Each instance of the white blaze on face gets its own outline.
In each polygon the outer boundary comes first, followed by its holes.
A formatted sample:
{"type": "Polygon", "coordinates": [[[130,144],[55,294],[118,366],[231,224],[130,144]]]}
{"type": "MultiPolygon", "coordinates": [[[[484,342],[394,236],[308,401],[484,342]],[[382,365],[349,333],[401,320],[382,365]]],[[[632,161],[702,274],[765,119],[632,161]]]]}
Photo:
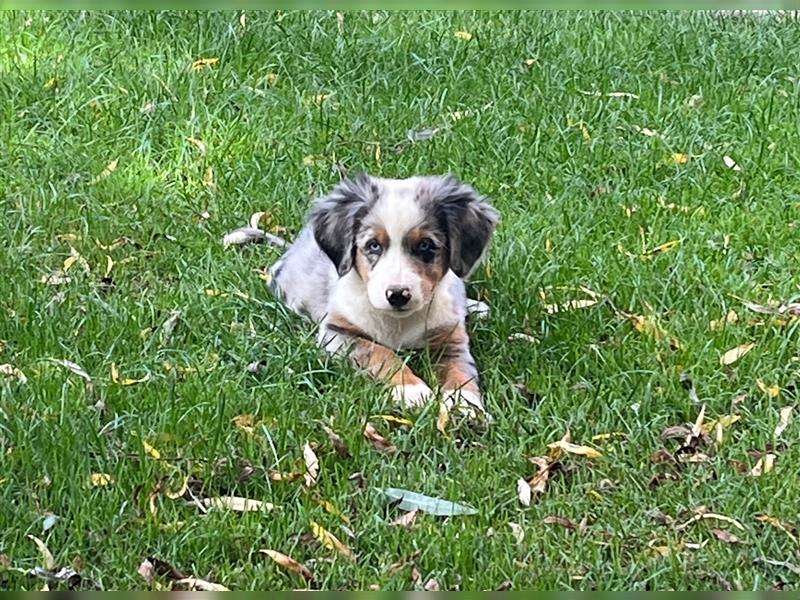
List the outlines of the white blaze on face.
{"type": "Polygon", "coordinates": [[[370,218],[384,227],[389,240],[389,244],[372,270],[367,287],[368,297],[371,305],[378,310],[394,311],[387,298],[387,291],[393,288],[407,288],[410,293],[410,299],[398,316],[407,315],[421,308],[423,302],[420,278],[413,266],[413,259],[404,247],[403,241],[409,231],[423,221],[425,216],[415,199],[416,181],[407,181],[402,182],[390,181],[383,184],[381,196],[371,212],[370,218]]]}

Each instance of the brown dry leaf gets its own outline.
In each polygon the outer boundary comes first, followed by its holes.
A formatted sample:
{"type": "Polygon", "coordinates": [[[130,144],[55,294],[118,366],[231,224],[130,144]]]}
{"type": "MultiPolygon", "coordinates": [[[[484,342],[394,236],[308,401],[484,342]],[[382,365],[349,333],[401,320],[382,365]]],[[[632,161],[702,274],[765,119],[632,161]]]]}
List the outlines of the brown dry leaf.
{"type": "Polygon", "coordinates": [[[213,508],[238,512],[271,511],[275,509],[275,505],[271,503],[235,496],[219,496],[221,497],[203,498],[201,502],[207,508],[213,508]]]}
{"type": "Polygon", "coordinates": [[[215,592],[230,591],[228,588],[220,584],[193,577],[186,578],[177,580],[173,583],[172,588],[174,590],[175,586],[186,587],[186,591],[196,591],[215,592]]]}
{"type": "Polygon", "coordinates": [[[720,359],[720,364],[723,366],[729,366],[735,363],[739,360],[754,348],[756,344],[754,343],[746,343],[725,352],[720,359]]]}
{"type": "Polygon", "coordinates": [[[42,557],[42,567],[50,572],[56,568],[56,563],[52,554],[43,541],[37,537],[30,534],[26,535],[37,547],[42,557]]]}
{"type": "Polygon", "coordinates": [[[529,483],[525,479],[521,478],[517,480],[517,492],[518,498],[521,504],[526,507],[529,507],[531,503],[532,489],[529,483]]]}
{"type": "Polygon", "coordinates": [[[307,441],[303,448],[303,457],[306,468],[306,472],[304,475],[305,485],[310,488],[316,484],[318,479],[320,469],[318,457],[307,441]]]}
{"type": "Polygon", "coordinates": [[[64,359],[50,359],[50,363],[51,362],[69,370],[83,379],[88,383],[92,382],[91,378],[88,374],[81,366],[74,362],[64,359]]]}
{"type": "Polygon", "coordinates": [[[797,529],[789,524],[784,522],[777,518],[769,515],[764,514],[756,516],[757,521],[766,523],[785,532],[795,544],[798,544],[798,539],[793,532],[797,529]]]}
{"type": "Polygon", "coordinates": [[[774,432],[774,436],[776,439],[780,437],[791,422],[792,416],[793,406],[787,406],[780,409],[780,415],[779,422],[776,426],[774,432]]]}
{"type": "Polygon", "coordinates": [[[299,575],[309,582],[314,582],[314,576],[308,567],[285,554],[271,549],[263,549],[258,551],[266,555],[283,568],[299,575]]]}
{"type": "Polygon", "coordinates": [[[519,524],[512,522],[508,523],[508,524],[512,531],[512,535],[513,535],[518,546],[524,541],[525,534],[524,530],[519,524]]]}
{"type": "Polygon", "coordinates": [[[414,524],[419,513],[419,509],[415,509],[401,515],[395,519],[391,523],[392,525],[410,529],[414,527],[414,524]]]}
{"type": "Polygon", "coordinates": [[[742,543],[742,540],[735,535],[725,530],[720,529],[716,528],[711,529],[712,534],[720,540],[724,542],[729,544],[733,544],[742,543]]]}
{"type": "Polygon", "coordinates": [[[530,479],[528,483],[532,492],[539,494],[543,494],[546,488],[546,484],[549,478],[550,472],[553,467],[556,463],[552,462],[545,457],[533,457],[529,459],[531,462],[539,467],[539,472],[534,477],[530,479]]]}
{"type": "Polygon", "coordinates": [[[686,164],[690,158],[688,154],[684,153],[672,153],[670,156],[671,161],[676,164],[686,164]]]}
{"type": "Polygon", "coordinates": [[[759,389],[769,397],[774,399],[780,395],[781,388],[777,385],[769,386],[760,379],[756,382],[759,389]]]}
{"type": "Polygon", "coordinates": [[[96,176],[91,180],[91,184],[95,184],[111,175],[117,168],[119,160],[118,159],[114,159],[105,167],[101,173],[96,176]]]}
{"type": "Polygon", "coordinates": [[[461,40],[466,41],[470,41],[473,37],[472,33],[465,31],[457,31],[454,33],[454,37],[461,40]]]}
{"type": "Polygon", "coordinates": [[[198,150],[201,155],[205,154],[207,149],[206,144],[202,141],[194,137],[187,137],[187,141],[194,146],[198,150]]]}
{"type": "Polygon", "coordinates": [[[193,62],[191,66],[191,71],[197,71],[213,66],[219,62],[219,58],[202,58],[193,62]]]}
{"type": "Polygon", "coordinates": [[[543,519],[543,523],[549,525],[559,525],[568,529],[576,530],[580,527],[568,518],[557,516],[548,516],[543,519]]]}
{"type": "Polygon", "coordinates": [[[366,439],[371,443],[374,448],[380,452],[389,453],[397,452],[396,446],[388,440],[379,434],[371,423],[367,422],[363,434],[366,439]]]}
{"type": "Polygon", "coordinates": [[[355,556],[351,549],[330,532],[316,522],[311,521],[311,528],[314,535],[325,547],[336,552],[351,561],[355,562],[355,556]]]}
{"type": "Polygon", "coordinates": [[[21,370],[14,366],[10,364],[6,363],[7,364],[0,364],[0,375],[11,377],[15,377],[21,384],[27,383],[27,378],[21,370]]]}
{"type": "Polygon", "coordinates": [[[577,445],[563,439],[548,445],[548,448],[557,450],[561,450],[567,453],[583,456],[594,459],[602,457],[602,453],[597,450],[587,446],[577,445]]]}
{"type": "Polygon", "coordinates": [[[104,473],[92,473],[89,480],[89,485],[92,487],[104,487],[114,484],[114,479],[111,475],[104,473]]]}
{"type": "Polygon", "coordinates": [[[767,453],[760,458],[759,458],[756,464],[750,472],[750,476],[757,477],[769,473],[773,470],[775,461],[777,457],[775,454],[767,453]]]}
{"type": "Polygon", "coordinates": [[[548,314],[556,314],[562,312],[587,308],[595,305],[599,302],[594,299],[583,299],[579,300],[571,300],[559,305],[560,304],[550,304],[545,306],[545,309],[548,314]]]}
{"type": "Polygon", "coordinates": [[[342,439],[338,434],[325,424],[321,423],[322,428],[326,433],[338,456],[342,459],[347,459],[351,457],[349,449],[342,439]]]}

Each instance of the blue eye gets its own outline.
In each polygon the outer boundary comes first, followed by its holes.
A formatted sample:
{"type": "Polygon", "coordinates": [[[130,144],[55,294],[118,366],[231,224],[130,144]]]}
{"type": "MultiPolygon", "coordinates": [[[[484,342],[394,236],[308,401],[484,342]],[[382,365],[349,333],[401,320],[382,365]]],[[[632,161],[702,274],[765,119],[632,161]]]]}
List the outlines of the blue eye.
{"type": "Polygon", "coordinates": [[[426,238],[421,240],[417,246],[417,250],[419,253],[426,254],[431,252],[435,250],[435,246],[432,240],[426,238]]]}
{"type": "Polygon", "coordinates": [[[380,254],[383,248],[377,240],[373,239],[368,241],[366,245],[366,249],[368,253],[375,254],[380,254]]]}

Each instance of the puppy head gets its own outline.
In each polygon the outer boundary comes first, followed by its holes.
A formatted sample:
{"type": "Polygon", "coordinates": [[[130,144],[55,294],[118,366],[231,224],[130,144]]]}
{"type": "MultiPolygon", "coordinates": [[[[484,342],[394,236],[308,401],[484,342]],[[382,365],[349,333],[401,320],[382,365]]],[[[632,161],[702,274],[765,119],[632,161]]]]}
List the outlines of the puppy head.
{"type": "Polygon", "coordinates": [[[354,269],[365,284],[369,301],[374,309],[402,318],[425,308],[433,297],[436,286],[451,268],[460,277],[466,277],[476,266],[488,243],[497,221],[497,213],[482,196],[450,176],[388,180],[361,175],[354,179],[341,182],[329,196],[319,201],[311,213],[311,223],[317,243],[332,261],[341,276],[354,269]]]}

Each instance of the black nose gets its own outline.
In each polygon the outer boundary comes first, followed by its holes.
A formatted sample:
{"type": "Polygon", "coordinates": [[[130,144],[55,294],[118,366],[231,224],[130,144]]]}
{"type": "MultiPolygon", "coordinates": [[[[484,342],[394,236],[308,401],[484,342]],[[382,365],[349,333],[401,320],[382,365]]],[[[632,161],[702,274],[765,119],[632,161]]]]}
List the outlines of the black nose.
{"type": "Polygon", "coordinates": [[[386,290],[386,296],[390,305],[395,308],[400,308],[406,305],[411,298],[410,290],[407,288],[394,287],[396,288],[390,288],[386,290]]]}

